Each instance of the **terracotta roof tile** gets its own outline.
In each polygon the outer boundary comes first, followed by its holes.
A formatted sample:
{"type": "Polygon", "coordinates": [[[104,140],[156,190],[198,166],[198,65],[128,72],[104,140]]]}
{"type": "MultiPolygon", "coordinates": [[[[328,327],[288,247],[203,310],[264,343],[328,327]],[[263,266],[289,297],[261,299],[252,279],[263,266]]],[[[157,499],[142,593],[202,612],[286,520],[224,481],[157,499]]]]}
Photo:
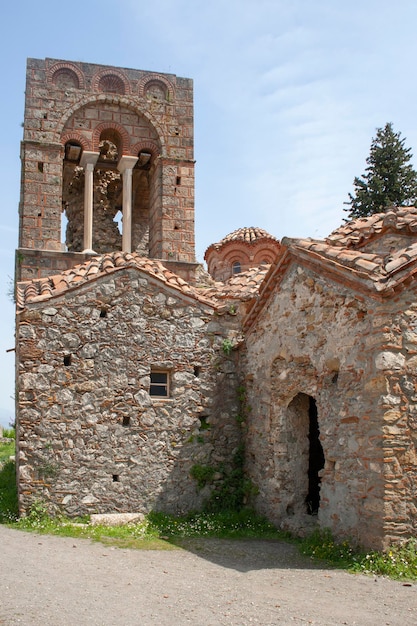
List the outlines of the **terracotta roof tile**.
{"type": "Polygon", "coordinates": [[[365,218],[358,219],[348,222],[331,233],[326,239],[327,242],[336,245],[351,247],[359,246],[373,237],[387,231],[394,231],[406,234],[414,234],[417,230],[417,207],[393,207],[387,212],[373,215],[365,218]]]}
{"type": "Polygon", "coordinates": [[[84,263],[51,277],[17,283],[17,308],[22,309],[27,303],[47,300],[54,296],[60,295],[68,290],[96,279],[103,275],[131,267],[140,270],[161,281],[167,285],[212,307],[216,307],[216,301],[207,289],[199,289],[190,285],[165,267],[161,262],[143,257],[136,253],[126,253],[117,252],[93,257],[84,263]]]}

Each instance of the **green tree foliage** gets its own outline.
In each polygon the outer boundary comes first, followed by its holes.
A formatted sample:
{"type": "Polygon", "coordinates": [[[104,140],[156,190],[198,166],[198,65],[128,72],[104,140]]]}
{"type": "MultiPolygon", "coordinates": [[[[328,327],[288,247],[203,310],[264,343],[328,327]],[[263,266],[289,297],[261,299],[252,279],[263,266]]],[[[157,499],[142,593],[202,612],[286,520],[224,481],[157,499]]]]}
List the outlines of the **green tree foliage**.
{"type": "Polygon", "coordinates": [[[375,213],[386,212],[390,206],[413,206],[417,199],[417,173],[409,162],[412,157],[411,149],[404,147],[405,139],[401,139],[401,132],[395,133],[391,123],[387,123],[384,128],[379,128],[371,144],[370,153],[366,161],[367,165],[363,178],[355,177],[354,182],[354,194],[349,194],[349,202],[344,203],[351,206],[347,209],[350,219],[369,216],[375,213]]]}

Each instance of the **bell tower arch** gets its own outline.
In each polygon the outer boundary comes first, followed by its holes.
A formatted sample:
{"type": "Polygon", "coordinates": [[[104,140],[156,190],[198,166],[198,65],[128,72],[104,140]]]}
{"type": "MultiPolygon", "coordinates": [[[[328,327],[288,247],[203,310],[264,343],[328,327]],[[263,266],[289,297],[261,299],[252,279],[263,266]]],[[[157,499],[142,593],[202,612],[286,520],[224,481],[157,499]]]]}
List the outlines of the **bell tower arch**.
{"type": "Polygon", "coordinates": [[[194,210],[193,96],[192,80],[173,75],[50,59],[28,59],[27,68],[24,133],[21,149],[22,174],[19,213],[19,246],[16,262],[16,280],[28,280],[54,274],[83,262],[90,255],[116,251],[131,252],[161,260],[189,280],[195,265],[194,210]]]}

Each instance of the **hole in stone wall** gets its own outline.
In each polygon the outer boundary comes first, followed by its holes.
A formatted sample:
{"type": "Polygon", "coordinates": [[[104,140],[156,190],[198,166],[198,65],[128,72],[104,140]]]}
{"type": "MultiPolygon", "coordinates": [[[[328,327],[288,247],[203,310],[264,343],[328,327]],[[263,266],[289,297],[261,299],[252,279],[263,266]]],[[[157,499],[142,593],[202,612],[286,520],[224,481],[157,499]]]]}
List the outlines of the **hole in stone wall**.
{"type": "Polygon", "coordinates": [[[64,366],[69,366],[71,365],[71,361],[72,359],[70,354],[68,355],[64,355],[64,366]]]}
{"type": "Polygon", "coordinates": [[[338,372],[335,372],[332,377],[332,383],[335,384],[337,383],[339,374],[338,372]]]}
{"type": "Polygon", "coordinates": [[[38,162],[37,164],[37,168],[40,173],[43,173],[44,171],[44,163],[42,162],[38,162]]]}
{"type": "Polygon", "coordinates": [[[113,482],[119,482],[119,475],[113,474],[112,477],[113,482]]]}
{"type": "Polygon", "coordinates": [[[100,313],[100,318],[106,318],[107,316],[107,309],[105,308],[101,308],[100,313]]]}
{"type": "Polygon", "coordinates": [[[125,428],[126,427],[130,426],[130,417],[128,416],[123,416],[122,424],[125,428]]]}
{"type": "Polygon", "coordinates": [[[322,446],[319,437],[320,432],[318,423],[317,408],[314,398],[309,397],[309,457],[308,480],[308,494],[306,498],[307,513],[311,515],[317,515],[320,504],[320,487],[321,479],[319,474],[324,466],[324,455],[322,446]]]}
{"type": "Polygon", "coordinates": [[[201,415],[200,417],[199,415],[200,425],[200,430],[206,430],[210,429],[210,425],[208,421],[208,417],[203,415],[201,415]]]}
{"type": "Polygon", "coordinates": [[[194,375],[195,377],[199,377],[201,370],[200,366],[194,366],[194,375]]]}
{"type": "Polygon", "coordinates": [[[176,223],[174,226],[174,230],[179,230],[179,227],[176,223]]]}
{"type": "Polygon", "coordinates": [[[46,113],[43,115],[43,119],[46,120],[48,119],[48,114],[46,113]]]}
{"type": "Polygon", "coordinates": [[[176,178],[176,184],[177,186],[181,185],[181,178],[182,177],[178,176],[176,178]]]}

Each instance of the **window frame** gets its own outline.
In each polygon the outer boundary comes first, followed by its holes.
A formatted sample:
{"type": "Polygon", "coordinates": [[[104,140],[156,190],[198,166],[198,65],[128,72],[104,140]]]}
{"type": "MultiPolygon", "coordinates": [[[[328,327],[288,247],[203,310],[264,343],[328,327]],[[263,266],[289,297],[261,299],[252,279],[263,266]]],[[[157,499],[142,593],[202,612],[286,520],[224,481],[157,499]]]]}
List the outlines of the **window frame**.
{"type": "Polygon", "coordinates": [[[170,398],[170,374],[169,370],[157,368],[152,368],[150,372],[149,394],[152,398],[160,400],[165,400],[170,398]],[[165,377],[165,380],[152,380],[152,376],[161,377],[165,377]],[[161,394],[155,392],[159,389],[163,390],[166,392],[161,394]]]}

